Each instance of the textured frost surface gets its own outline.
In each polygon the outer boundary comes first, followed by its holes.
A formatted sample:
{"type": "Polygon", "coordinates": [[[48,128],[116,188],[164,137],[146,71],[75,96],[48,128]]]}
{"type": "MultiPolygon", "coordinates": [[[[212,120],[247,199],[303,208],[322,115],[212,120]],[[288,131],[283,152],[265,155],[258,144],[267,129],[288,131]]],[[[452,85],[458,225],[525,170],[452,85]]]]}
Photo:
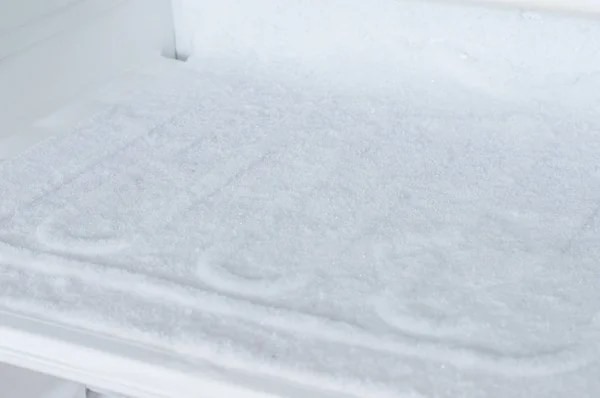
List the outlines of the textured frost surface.
{"type": "MultiPolygon", "coordinates": [[[[290,71],[232,50],[220,58],[208,47],[176,77],[156,84],[130,102],[98,116],[65,139],[48,141],[15,160],[0,163],[0,306],[162,348],[257,376],[268,375],[364,396],[457,397],[595,396],[600,390],[597,374],[600,235],[600,119],[589,112],[600,85],[588,79],[586,90],[568,88],[547,78],[543,91],[528,91],[506,82],[523,80],[522,70],[495,62],[494,48],[487,50],[468,43],[504,71],[505,82],[481,77],[491,70],[468,57],[459,44],[414,37],[421,45],[402,47],[409,72],[367,78],[358,65],[352,73],[367,80],[348,85],[350,74],[328,81],[331,70],[314,68],[313,58],[290,71]],[[581,101],[562,105],[562,92],[581,101]]],[[[600,30],[593,22],[561,20],[539,15],[539,20],[567,28],[575,40],[585,36],[599,44],[600,30]]],[[[500,22],[531,21],[514,13],[481,12],[499,39],[507,27],[500,22]]],[[[600,68],[598,58],[581,45],[577,54],[600,68]]],[[[538,43],[548,49],[552,37],[544,27],[538,43]]],[[[538,58],[522,53],[522,63],[533,68],[538,58]]],[[[539,28],[519,26],[519,39],[539,28]]],[[[485,26],[472,15],[464,20],[481,27],[485,26]]]]}

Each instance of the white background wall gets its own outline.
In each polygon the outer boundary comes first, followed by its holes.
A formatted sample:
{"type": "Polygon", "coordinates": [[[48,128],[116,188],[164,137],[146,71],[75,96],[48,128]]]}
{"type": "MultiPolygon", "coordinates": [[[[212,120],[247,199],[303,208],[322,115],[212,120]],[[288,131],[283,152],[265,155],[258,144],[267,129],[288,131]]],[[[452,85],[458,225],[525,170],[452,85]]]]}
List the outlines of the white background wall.
{"type": "Polygon", "coordinates": [[[170,0],[0,0],[0,138],[17,134],[33,121],[68,103],[84,92],[109,81],[123,71],[162,53],[172,55],[174,51],[174,40],[170,0]]]}
{"type": "Polygon", "coordinates": [[[41,1],[21,0],[17,1],[13,0],[0,0],[0,9],[3,11],[0,14],[0,35],[19,27],[33,22],[47,15],[81,0],[49,0],[41,1]]]}

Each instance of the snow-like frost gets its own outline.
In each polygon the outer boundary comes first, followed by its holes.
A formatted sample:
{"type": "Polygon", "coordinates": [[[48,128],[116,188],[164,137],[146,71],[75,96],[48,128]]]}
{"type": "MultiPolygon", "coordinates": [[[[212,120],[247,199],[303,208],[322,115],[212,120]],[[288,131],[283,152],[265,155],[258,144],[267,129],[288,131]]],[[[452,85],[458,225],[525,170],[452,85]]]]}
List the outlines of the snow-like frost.
{"type": "Polygon", "coordinates": [[[595,22],[499,11],[382,1],[380,11],[353,0],[340,10],[340,26],[332,18],[339,3],[292,2],[263,14],[233,0],[240,8],[230,14],[215,4],[203,10],[216,19],[197,31],[197,51],[178,75],[156,83],[130,101],[99,115],[65,139],[53,139],[0,166],[0,307],[144,344],[258,378],[266,376],[351,395],[468,397],[595,396],[600,390],[597,374],[600,235],[600,144],[597,105],[600,82],[587,72],[600,66],[600,29],[595,22]],[[315,16],[307,41],[323,34],[319,47],[300,42],[303,23],[315,16]],[[228,22],[229,32],[217,26],[223,15],[238,16],[228,22]],[[570,56],[572,70],[558,63],[570,56]],[[259,41],[246,41],[249,30],[259,41]],[[558,27],[563,35],[555,42],[558,27]]]}

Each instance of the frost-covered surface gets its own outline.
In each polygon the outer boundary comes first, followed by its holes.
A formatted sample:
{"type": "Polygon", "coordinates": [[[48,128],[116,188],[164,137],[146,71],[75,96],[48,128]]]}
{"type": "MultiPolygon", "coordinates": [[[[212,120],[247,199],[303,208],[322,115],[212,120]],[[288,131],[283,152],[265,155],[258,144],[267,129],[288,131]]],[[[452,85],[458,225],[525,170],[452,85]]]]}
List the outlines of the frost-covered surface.
{"type": "Polygon", "coordinates": [[[385,2],[377,11],[350,1],[355,10],[339,9],[341,21],[321,20],[306,35],[330,25],[342,32],[356,32],[356,37],[317,35],[303,49],[295,34],[315,11],[304,2],[303,15],[283,8],[271,15],[232,7],[249,22],[217,27],[198,32],[196,58],[177,76],[158,82],[130,102],[100,115],[65,139],[49,140],[13,161],[0,163],[0,307],[167,350],[189,360],[204,359],[243,380],[273,378],[362,397],[593,397],[600,393],[598,358],[600,338],[600,143],[598,110],[600,25],[593,21],[559,19],[543,15],[385,2]],[[277,27],[288,11],[288,34],[277,27]],[[345,30],[342,22],[366,21],[345,30]]]}

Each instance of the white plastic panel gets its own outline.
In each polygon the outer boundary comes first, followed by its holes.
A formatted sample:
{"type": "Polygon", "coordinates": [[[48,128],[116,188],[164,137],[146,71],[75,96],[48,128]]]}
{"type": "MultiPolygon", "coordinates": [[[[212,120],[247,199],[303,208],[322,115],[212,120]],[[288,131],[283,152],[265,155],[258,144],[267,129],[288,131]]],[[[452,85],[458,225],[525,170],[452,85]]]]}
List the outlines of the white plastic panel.
{"type": "Polygon", "coordinates": [[[21,0],[17,1],[11,0],[2,0],[0,3],[0,8],[2,11],[0,14],[0,36],[12,30],[31,24],[35,23],[53,14],[61,12],[69,7],[85,2],[85,0],[21,0]]]}
{"type": "Polygon", "coordinates": [[[0,363],[0,386],[3,398],[86,398],[85,389],[83,385],[24,369],[5,364],[0,363]]]}
{"type": "Polygon", "coordinates": [[[500,5],[530,9],[562,11],[591,14],[596,14],[600,13],[600,1],[596,0],[464,0],[485,5],[500,5]]]}
{"type": "Polygon", "coordinates": [[[120,74],[145,62],[148,58],[174,54],[173,20],[170,0],[24,0],[20,1],[0,0],[0,139],[20,133],[37,120],[72,102],[85,93],[107,83],[120,74]]]}

